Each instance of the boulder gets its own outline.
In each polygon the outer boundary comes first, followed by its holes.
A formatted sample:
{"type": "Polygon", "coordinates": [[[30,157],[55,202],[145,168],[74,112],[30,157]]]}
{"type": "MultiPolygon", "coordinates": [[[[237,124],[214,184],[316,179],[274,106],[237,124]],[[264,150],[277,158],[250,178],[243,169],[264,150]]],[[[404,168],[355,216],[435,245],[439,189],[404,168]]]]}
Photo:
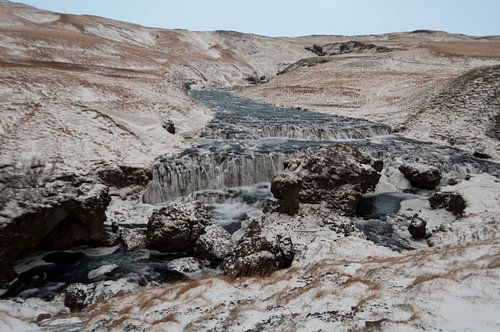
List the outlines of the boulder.
{"type": "Polygon", "coordinates": [[[223,268],[225,274],[234,278],[248,276],[266,276],[280,269],[286,268],[291,266],[294,256],[293,244],[290,237],[277,234],[274,239],[269,239],[262,235],[261,228],[257,221],[253,220],[245,231],[245,235],[240,239],[235,248],[233,254],[225,262],[223,268]]]}
{"type": "Polygon", "coordinates": [[[410,182],[412,186],[423,189],[434,190],[439,183],[442,177],[440,171],[436,167],[415,163],[408,164],[400,165],[399,170],[410,182]]]}
{"type": "Polygon", "coordinates": [[[110,201],[107,187],[90,179],[73,175],[67,175],[63,178],[58,178],[46,183],[42,186],[17,188],[12,190],[12,195],[0,208],[0,266],[0,284],[4,284],[15,276],[13,267],[17,259],[21,258],[36,250],[64,250],[76,245],[91,244],[98,243],[103,240],[105,232],[103,224],[106,218],[105,211],[110,201]]]}
{"type": "Polygon", "coordinates": [[[427,237],[426,226],[426,221],[422,219],[415,215],[416,216],[413,216],[409,226],[408,225],[408,230],[414,239],[421,240],[419,239],[424,239],[427,237]]]}
{"type": "Polygon", "coordinates": [[[230,234],[220,226],[212,223],[209,219],[205,207],[202,203],[196,202],[195,203],[177,204],[173,204],[163,208],[153,213],[148,222],[146,234],[146,248],[153,249],[162,252],[183,252],[191,254],[197,258],[213,260],[221,260],[231,253],[233,244],[234,244],[230,234]]]}
{"type": "Polygon", "coordinates": [[[305,203],[316,204],[324,202],[333,210],[339,213],[347,215],[354,215],[357,204],[363,193],[374,190],[380,178],[383,165],[381,161],[363,155],[358,149],[347,145],[338,144],[334,146],[319,149],[292,161],[286,162],[284,171],[275,175],[271,184],[271,190],[275,198],[277,198],[280,206],[279,211],[294,215],[298,210],[299,203],[305,203]]]}
{"type": "Polygon", "coordinates": [[[429,199],[431,208],[434,209],[443,208],[452,213],[456,216],[462,216],[466,207],[466,203],[463,197],[459,193],[455,192],[434,192],[429,199]]]}

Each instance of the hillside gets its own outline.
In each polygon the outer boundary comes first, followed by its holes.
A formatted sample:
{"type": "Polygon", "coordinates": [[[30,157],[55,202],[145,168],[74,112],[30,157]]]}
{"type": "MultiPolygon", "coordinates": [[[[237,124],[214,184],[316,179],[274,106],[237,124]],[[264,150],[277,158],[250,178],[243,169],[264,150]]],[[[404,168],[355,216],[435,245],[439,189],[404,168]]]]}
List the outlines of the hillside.
{"type": "Polygon", "coordinates": [[[161,154],[181,147],[210,117],[209,111],[186,95],[185,87],[197,83],[196,87],[243,85],[249,76],[271,75],[282,62],[294,62],[309,53],[299,44],[289,41],[223,31],[211,32],[195,32],[154,29],[92,16],[79,16],[53,13],[9,2],[0,2],[0,67],[0,102],[2,113],[0,120],[0,163],[6,163],[29,158],[34,155],[48,159],[56,158],[70,166],[82,166],[101,161],[145,165],[161,154]],[[175,136],[166,132],[162,125],[171,120],[177,129],[175,136]]]}

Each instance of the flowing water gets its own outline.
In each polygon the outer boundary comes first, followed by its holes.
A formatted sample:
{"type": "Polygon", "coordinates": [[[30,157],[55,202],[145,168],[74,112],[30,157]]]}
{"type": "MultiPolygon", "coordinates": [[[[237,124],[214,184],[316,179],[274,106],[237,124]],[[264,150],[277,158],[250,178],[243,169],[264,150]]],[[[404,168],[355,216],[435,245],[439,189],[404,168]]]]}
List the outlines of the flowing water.
{"type": "MultiPolygon", "coordinates": [[[[417,161],[434,165],[452,177],[464,176],[468,173],[486,172],[499,176],[500,168],[498,164],[475,158],[465,151],[446,146],[416,141],[392,134],[389,127],[363,120],[311,112],[299,109],[287,109],[236,97],[228,91],[217,90],[213,91],[193,91],[191,95],[214,111],[214,118],[198,136],[191,147],[177,154],[166,154],[153,165],[153,178],[147,187],[142,198],[145,203],[159,204],[178,199],[185,200],[199,200],[206,203],[210,217],[232,233],[239,229],[243,221],[256,214],[262,213],[263,200],[271,196],[269,182],[274,174],[283,168],[283,161],[319,147],[340,143],[353,145],[370,155],[384,160],[384,172],[404,162],[417,161]]],[[[182,255],[155,255],[145,251],[128,252],[118,249],[108,254],[90,256],[82,252],[51,253],[42,258],[42,263],[24,271],[8,291],[7,296],[33,296],[46,297],[54,294],[66,285],[75,282],[89,283],[94,281],[92,272],[108,264],[114,268],[105,274],[106,281],[126,277],[133,281],[141,280],[162,282],[182,279],[183,274],[165,268],[167,261],[182,255]]],[[[403,200],[412,198],[412,194],[396,193],[364,196],[357,212],[360,218],[358,226],[373,241],[393,248],[412,249],[407,243],[395,237],[394,228],[382,220],[385,216],[398,211],[403,200]]]]}
{"type": "Polygon", "coordinates": [[[413,140],[392,134],[389,127],[363,120],[323,114],[297,109],[287,109],[240,98],[227,91],[216,91],[195,91],[191,93],[194,98],[211,108],[215,113],[214,118],[200,134],[193,147],[178,154],[164,155],[153,167],[153,179],[142,196],[145,203],[162,203],[194,192],[252,185],[261,182],[269,182],[273,175],[283,167],[283,161],[315,148],[340,143],[354,145],[371,156],[383,159],[387,168],[406,162],[418,161],[436,166],[445,172],[452,173],[456,176],[463,176],[469,173],[486,172],[500,176],[499,164],[479,159],[464,151],[447,146],[413,140]]]}

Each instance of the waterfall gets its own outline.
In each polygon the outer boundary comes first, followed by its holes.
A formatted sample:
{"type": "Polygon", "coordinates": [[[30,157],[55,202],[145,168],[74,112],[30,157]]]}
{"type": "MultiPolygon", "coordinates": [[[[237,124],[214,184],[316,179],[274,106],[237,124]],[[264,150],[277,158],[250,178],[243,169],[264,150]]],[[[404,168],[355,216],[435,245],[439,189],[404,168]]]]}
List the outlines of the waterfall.
{"type": "Polygon", "coordinates": [[[292,156],[284,153],[248,153],[244,154],[226,153],[212,153],[203,155],[185,156],[179,158],[171,157],[153,165],[153,179],[148,185],[143,195],[143,202],[153,204],[163,202],[201,190],[212,190],[249,185],[264,182],[269,182],[274,174],[283,169],[283,162],[292,156]]]}
{"type": "Polygon", "coordinates": [[[214,124],[207,126],[199,136],[209,139],[216,139],[220,138],[229,139],[254,139],[274,137],[275,138],[287,138],[309,140],[326,140],[324,141],[361,139],[392,134],[388,126],[376,124],[371,124],[345,127],[331,126],[314,126],[308,123],[303,124],[277,123],[261,123],[254,127],[247,124],[245,126],[229,125],[221,126],[214,124]]]}
{"type": "Polygon", "coordinates": [[[239,98],[223,91],[193,91],[191,95],[216,112],[215,116],[200,134],[199,144],[176,155],[165,156],[158,162],[153,165],[153,179],[148,185],[143,195],[143,202],[148,203],[160,203],[200,191],[221,189],[251,185],[262,182],[269,182],[274,174],[282,169],[284,161],[308,150],[330,145],[340,142],[358,147],[363,152],[383,160],[387,167],[396,168],[403,163],[418,162],[436,166],[443,172],[462,177],[469,173],[486,172],[500,177],[500,164],[477,159],[466,152],[452,147],[409,139],[393,134],[388,126],[364,120],[324,114],[297,109],[286,109],[239,98]]]}

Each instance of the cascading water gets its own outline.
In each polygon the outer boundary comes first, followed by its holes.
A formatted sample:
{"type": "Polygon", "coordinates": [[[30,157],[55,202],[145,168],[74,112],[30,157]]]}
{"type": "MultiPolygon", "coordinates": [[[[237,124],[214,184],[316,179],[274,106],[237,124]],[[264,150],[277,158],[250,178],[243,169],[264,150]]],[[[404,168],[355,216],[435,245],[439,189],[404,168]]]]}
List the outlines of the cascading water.
{"type": "Polygon", "coordinates": [[[391,134],[390,127],[364,120],[324,114],[297,109],[287,109],[240,98],[227,91],[193,91],[192,96],[215,111],[215,117],[200,134],[195,146],[176,155],[165,156],[153,166],[153,179],[143,195],[143,202],[148,203],[162,203],[200,190],[211,190],[250,185],[261,182],[268,182],[277,171],[281,170],[283,161],[311,149],[340,142],[356,146],[366,153],[384,160],[386,166],[395,167],[405,162],[421,162],[436,166],[445,172],[452,172],[457,176],[463,176],[468,173],[486,172],[500,176],[499,164],[478,159],[464,151],[447,146],[416,141],[391,134]]]}

